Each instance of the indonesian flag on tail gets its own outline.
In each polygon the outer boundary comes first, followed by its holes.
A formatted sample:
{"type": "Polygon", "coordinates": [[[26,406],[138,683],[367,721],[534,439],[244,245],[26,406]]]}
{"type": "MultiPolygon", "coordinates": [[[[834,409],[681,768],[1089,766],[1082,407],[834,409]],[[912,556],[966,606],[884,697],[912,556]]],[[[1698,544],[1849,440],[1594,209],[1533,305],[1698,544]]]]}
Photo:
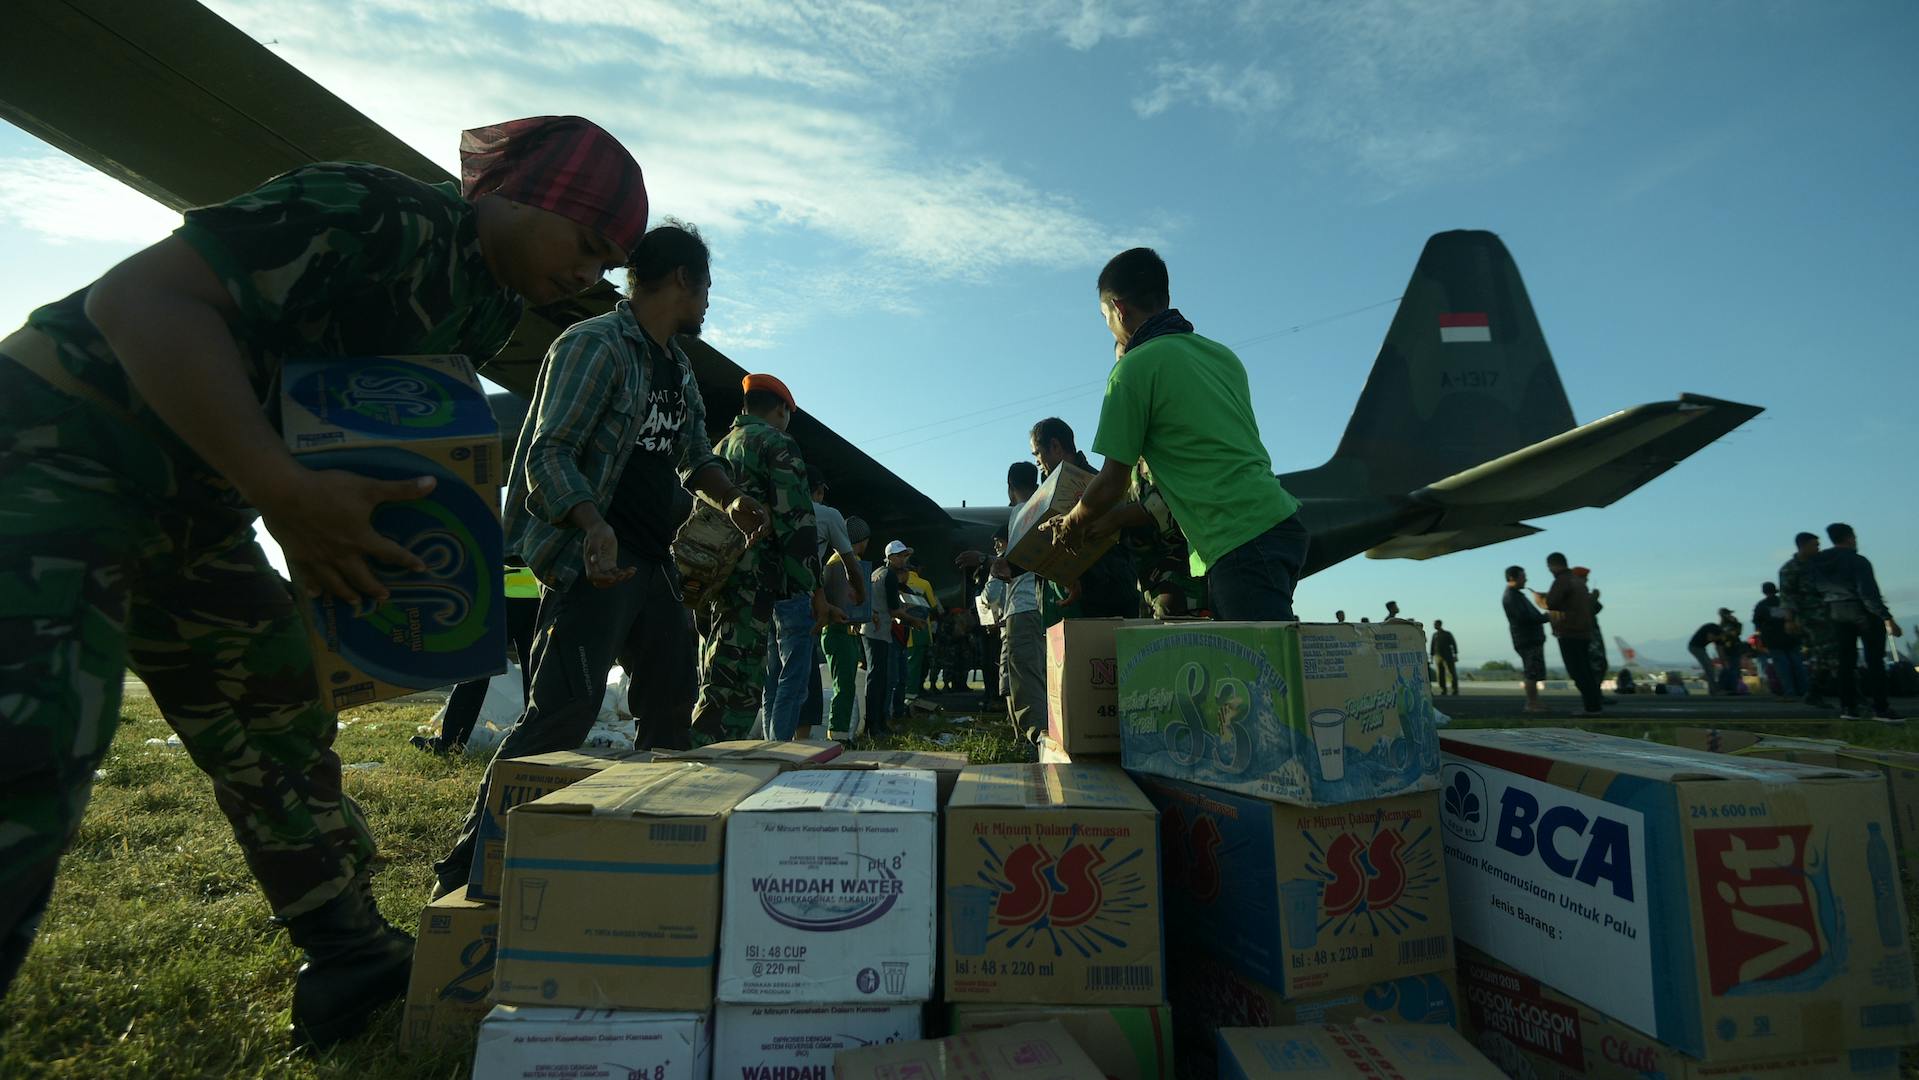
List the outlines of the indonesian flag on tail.
{"type": "Polygon", "coordinates": [[[1491,338],[1488,316],[1484,313],[1441,313],[1439,317],[1441,343],[1490,342],[1491,338]]]}

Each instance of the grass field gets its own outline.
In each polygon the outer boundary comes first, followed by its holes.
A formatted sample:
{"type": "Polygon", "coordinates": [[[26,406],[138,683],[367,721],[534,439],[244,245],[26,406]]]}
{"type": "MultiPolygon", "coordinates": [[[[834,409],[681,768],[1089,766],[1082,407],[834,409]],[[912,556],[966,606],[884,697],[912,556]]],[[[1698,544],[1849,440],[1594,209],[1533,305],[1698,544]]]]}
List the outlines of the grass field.
{"type": "MultiPolygon", "coordinates": [[[[396,1048],[400,1006],[388,1008],[368,1035],[318,1061],[294,1051],[286,1035],[288,997],[299,955],[273,923],[202,777],[181,750],[147,744],[171,733],[148,701],[132,701],[96,787],[86,823],[65,860],[41,936],[0,1017],[0,1077],[343,1078],[389,1077],[414,1080],[466,1077],[471,1064],[471,1047],[451,1047],[439,1054],[402,1058],[396,1048]]],[[[430,887],[430,864],[449,844],[484,769],[484,758],[441,760],[413,750],[405,740],[433,713],[432,707],[384,705],[351,710],[337,741],[351,792],[369,814],[386,862],[375,883],[383,911],[398,925],[413,930],[430,887]]],[[[919,722],[891,745],[964,751],[975,761],[1016,760],[1019,752],[1001,724],[919,722]],[[952,732],[944,746],[929,738],[936,729],[952,732]]],[[[1875,724],[1761,724],[1744,727],[1919,750],[1919,737],[1875,724]]],[[[1593,726],[1616,733],[1659,738],[1666,728],[1624,718],[1593,726]]],[[[1458,726],[1504,726],[1461,719],[1458,726]]]]}

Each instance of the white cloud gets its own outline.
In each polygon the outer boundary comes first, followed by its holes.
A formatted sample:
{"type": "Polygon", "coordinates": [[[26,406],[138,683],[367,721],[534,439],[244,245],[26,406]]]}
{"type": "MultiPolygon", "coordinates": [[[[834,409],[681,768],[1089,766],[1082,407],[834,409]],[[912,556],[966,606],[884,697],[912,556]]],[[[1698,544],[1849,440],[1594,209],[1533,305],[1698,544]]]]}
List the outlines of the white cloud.
{"type": "Polygon", "coordinates": [[[1133,99],[1133,108],[1143,119],[1157,116],[1173,106],[1187,101],[1249,116],[1270,112],[1285,103],[1292,95],[1291,84],[1274,73],[1256,65],[1248,65],[1236,71],[1221,63],[1200,64],[1174,61],[1162,61],[1154,65],[1153,74],[1158,81],[1152,90],[1133,99]]]}
{"type": "Polygon", "coordinates": [[[56,244],[79,242],[144,245],[164,237],[181,224],[179,215],[144,195],[79,162],[54,152],[0,159],[0,220],[37,234],[56,244]]]}

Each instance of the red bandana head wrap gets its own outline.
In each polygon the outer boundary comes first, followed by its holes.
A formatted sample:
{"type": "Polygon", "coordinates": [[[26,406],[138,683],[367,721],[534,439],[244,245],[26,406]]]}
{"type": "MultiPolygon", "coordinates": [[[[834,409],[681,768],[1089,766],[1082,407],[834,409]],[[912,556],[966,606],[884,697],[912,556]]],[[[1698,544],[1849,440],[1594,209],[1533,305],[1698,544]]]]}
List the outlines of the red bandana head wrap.
{"type": "Polygon", "coordinates": [[[596,124],[577,116],[542,116],[510,121],[462,132],[460,147],[463,196],[469,200],[494,193],[520,203],[546,209],[592,229],[630,254],[644,235],[649,205],[640,166],[619,142],[596,124]]]}

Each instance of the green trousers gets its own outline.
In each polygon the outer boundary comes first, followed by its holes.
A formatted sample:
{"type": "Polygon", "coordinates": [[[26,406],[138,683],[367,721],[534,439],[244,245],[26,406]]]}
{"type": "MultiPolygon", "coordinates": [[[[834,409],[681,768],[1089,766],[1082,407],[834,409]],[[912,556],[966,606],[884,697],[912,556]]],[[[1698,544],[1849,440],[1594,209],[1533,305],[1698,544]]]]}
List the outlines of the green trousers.
{"type": "Polygon", "coordinates": [[[826,659],[834,690],[828,721],[829,733],[851,735],[857,701],[857,678],[863,652],[859,635],[848,632],[845,627],[825,627],[820,632],[820,644],[826,659]]]}
{"type": "Polygon", "coordinates": [[[306,630],[287,587],[252,540],[248,513],[222,505],[202,480],[181,477],[164,449],[103,407],[67,396],[0,356],[0,995],[23,963],[49,897],[59,860],[81,824],[95,774],[119,724],[124,674],[129,667],[148,685],[159,709],[202,771],[274,913],[290,917],[316,909],[343,891],[374,856],[374,841],[360,810],[342,791],[341,764],[332,747],[336,717],[321,705],[306,630]]]}

